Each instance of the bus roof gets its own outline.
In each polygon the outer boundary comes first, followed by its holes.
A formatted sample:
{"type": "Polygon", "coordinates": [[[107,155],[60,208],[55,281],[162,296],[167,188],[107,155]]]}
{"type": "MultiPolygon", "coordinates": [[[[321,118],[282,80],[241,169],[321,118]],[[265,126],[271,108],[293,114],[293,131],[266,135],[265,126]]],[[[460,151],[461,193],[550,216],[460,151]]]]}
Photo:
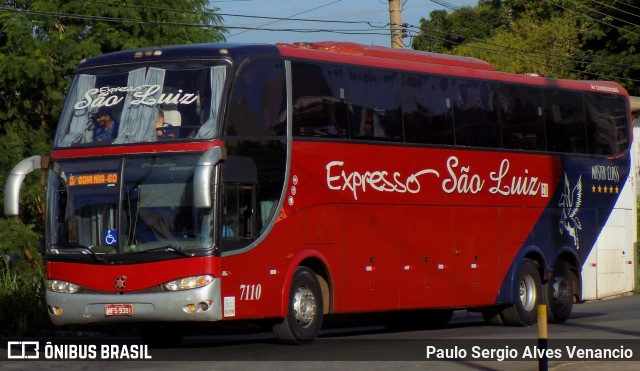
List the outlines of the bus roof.
{"type": "Polygon", "coordinates": [[[595,91],[603,93],[628,95],[625,89],[615,82],[586,80],[565,80],[497,71],[494,66],[480,59],[405,49],[394,49],[386,47],[364,45],[351,42],[338,42],[328,41],[311,43],[300,42],[296,43],[260,44],[208,43],[154,47],[116,52],[93,57],[80,62],[78,70],[94,67],[127,63],[149,62],[156,60],[193,60],[226,57],[239,61],[247,58],[259,56],[278,56],[323,61],[327,61],[357,65],[372,66],[449,74],[498,81],[512,82],[539,86],[558,87],[588,91],[595,91]]]}
{"type": "Polygon", "coordinates": [[[318,42],[310,43],[276,44],[283,56],[303,59],[327,61],[357,65],[381,67],[411,71],[418,71],[457,76],[545,87],[555,87],[612,94],[628,95],[627,91],[619,84],[611,81],[579,80],[574,80],[550,78],[533,74],[522,74],[497,71],[494,66],[484,61],[474,58],[403,49],[396,49],[378,46],[370,46],[347,42],[318,42]]]}
{"type": "Polygon", "coordinates": [[[187,60],[208,59],[218,57],[229,57],[235,59],[244,59],[244,57],[259,55],[270,55],[277,56],[280,54],[274,45],[264,44],[245,44],[223,43],[203,43],[199,44],[195,44],[164,46],[151,47],[115,52],[97,56],[81,61],[78,67],[80,69],[108,65],[127,63],[146,62],[157,60],[187,60]]]}
{"type": "Polygon", "coordinates": [[[378,46],[370,46],[349,42],[328,42],[281,44],[276,44],[284,55],[291,53],[291,49],[304,49],[321,51],[349,55],[355,55],[389,59],[451,66],[487,70],[493,71],[496,67],[486,62],[475,58],[449,55],[420,51],[409,49],[395,49],[378,46]]]}

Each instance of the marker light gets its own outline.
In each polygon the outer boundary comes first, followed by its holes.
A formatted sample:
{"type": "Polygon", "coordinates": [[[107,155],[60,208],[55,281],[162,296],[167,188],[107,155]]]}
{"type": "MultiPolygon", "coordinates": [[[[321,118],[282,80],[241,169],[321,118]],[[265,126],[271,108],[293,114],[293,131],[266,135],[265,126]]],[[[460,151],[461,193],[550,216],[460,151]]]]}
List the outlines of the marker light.
{"type": "Polygon", "coordinates": [[[213,305],[213,301],[212,300],[208,300],[195,304],[191,303],[186,305],[182,308],[184,312],[189,313],[199,313],[204,312],[210,309],[213,305]]]}
{"type": "Polygon", "coordinates": [[[47,290],[60,293],[65,293],[69,294],[76,293],[80,288],[80,286],[69,282],[58,280],[47,280],[47,290]]]}
{"type": "Polygon", "coordinates": [[[53,315],[59,316],[62,315],[63,311],[63,308],[60,307],[48,306],[49,313],[53,315]]]}
{"type": "Polygon", "coordinates": [[[214,278],[212,275],[203,275],[197,276],[188,277],[168,282],[164,284],[165,289],[172,291],[176,291],[183,290],[192,289],[204,286],[212,282],[214,278]]]}

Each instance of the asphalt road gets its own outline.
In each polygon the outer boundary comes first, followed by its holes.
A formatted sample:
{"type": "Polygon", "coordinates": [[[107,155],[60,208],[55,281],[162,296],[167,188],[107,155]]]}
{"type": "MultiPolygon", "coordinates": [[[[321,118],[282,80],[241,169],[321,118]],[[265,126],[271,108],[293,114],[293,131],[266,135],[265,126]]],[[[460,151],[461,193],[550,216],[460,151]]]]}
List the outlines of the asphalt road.
{"type": "MultiPolygon", "coordinates": [[[[40,343],[40,361],[6,360],[7,348],[6,340],[0,343],[0,369],[50,369],[79,370],[99,368],[108,369],[196,369],[233,370],[253,369],[264,370],[280,370],[287,368],[310,370],[341,369],[368,371],[398,369],[479,370],[537,370],[541,367],[535,353],[540,351],[538,340],[538,327],[507,327],[486,325],[478,314],[459,310],[448,325],[442,328],[423,330],[390,330],[378,324],[376,320],[360,321],[359,326],[346,327],[352,323],[349,318],[329,319],[327,327],[313,344],[304,346],[280,345],[270,332],[239,332],[235,330],[205,330],[203,334],[186,337],[178,348],[140,350],[139,355],[149,356],[152,360],[128,361],[119,360],[101,361],[43,359],[45,342],[50,341],[61,349],[69,351],[68,344],[87,350],[88,344],[97,344],[95,349],[100,359],[100,347],[126,344],[137,346],[141,344],[140,338],[71,338],[37,339],[40,343]]],[[[548,324],[548,368],[552,370],[625,370],[640,369],[640,295],[635,295],[575,305],[571,318],[565,324],[548,324]],[[604,352],[626,360],[603,360],[599,358],[604,352]]]]}

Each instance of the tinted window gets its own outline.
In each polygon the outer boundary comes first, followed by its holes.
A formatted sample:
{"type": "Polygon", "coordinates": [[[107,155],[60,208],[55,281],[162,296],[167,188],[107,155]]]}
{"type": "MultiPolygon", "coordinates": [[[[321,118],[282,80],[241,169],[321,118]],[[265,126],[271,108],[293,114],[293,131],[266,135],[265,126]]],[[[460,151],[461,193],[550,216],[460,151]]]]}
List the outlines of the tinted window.
{"type": "Polygon", "coordinates": [[[622,152],[629,144],[626,113],[627,107],[624,97],[613,95],[544,89],[537,87],[441,76],[410,74],[326,64],[294,63],[293,68],[293,135],[405,142],[409,143],[464,146],[610,155],[622,152]]]}
{"type": "Polygon", "coordinates": [[[55,141],[55,147],[84,146],[102,146],[114,144],[144,143],[167,139],[210,139],[219,134],[219,117],[227,69],[224,65],[175,68],[168,66],[157,65],[153,67],[142,67],[133,69],[125,66],[100,70],[94,70],[92,74],[77,74],[68,95],[65,109],[61,117],[55,141]]]}
{"type": "Polygon", "coordinates": [[[296,63],[292,65],[293,107],[293,135],[300,136],[325,137],[336,137],[343,138],[347,136],[348,128],[348,120],[347,107],[344,101],[344,92],[347,85],[346,72],[344,68],[339,66],[321,65],[306,63],[296,63]]]}
{"type": "Polygon", "coordinates": [[[585,102],[587,121],[587,129],[589,153],[594,154],[609,155],[621,153],[628,145],[627,106],[623,97],[601,94],[585,94],[585,102]]]}
{"type": "Polygon", "coordinates": [[[377,71],[353,68],[348,70],[349,86],[346,98],[349,104],[349,118],[351,137],[364,139],[373,138],[396,141],[403,141],[403,133],[400,106],[400,85],[397,73],[385,71],[377,71]]]}
{"type": "Polygon", "coordinates": [[[449,85],[450,79],[432,76],[414,75],[404,75],[402,83],[402,104],[405,135],[405,141],[410,143],[443,144],[454,145],[453,119],[451,108],[450,92],[449,85]]]}
{"type": "Polygon", "coordinates": [[[587,149],[585,119],[583,105],[582,93],[577,92],[553,90],[549,90],[544,92],[545,100],[545,122],[547,145],[548,151],[575,153],[586,153],[587,149]]]}
{"type": "Polygon", "coordinates": [[[532,87],[508,85],[502,84],[499,89],[498,100],[500,109],[504,148],[530,150],[545,150],[544,126],[542,104],[542,95],[540,89],[532,87]]]}
{"type": "Polygon", "coordinates": [[[286,110],[285,77],[283,61],[265,60],[259,60],[243,65],[236,77],[232,91],[226,130],[226,134],[232,136],[259,136],[286,135],[286,110]]]}
{"type": "Polygon", "coordinates": [[[254,60],[242,66],[237,74],[233,85],[228,112],[225,143],[227,158],[222,166],[222,179],[223,185],[221,199],[223,204],[220,234],[222,238],[220,246],[223,253],[248,246],[263,233],[273,218],[282,192],[286,167],[286,137],[287,132],[286,97],[286,79],[283,60],[254,60]]]}
{"type": "Polygon", "coordinates": [[[501,132],[495,107],[495,84],[474,80],[454,80],[452,99],[454,103],[454,113],[456,144],[464,146],[493,147],[500,147],[501,143],[501,132]]]}

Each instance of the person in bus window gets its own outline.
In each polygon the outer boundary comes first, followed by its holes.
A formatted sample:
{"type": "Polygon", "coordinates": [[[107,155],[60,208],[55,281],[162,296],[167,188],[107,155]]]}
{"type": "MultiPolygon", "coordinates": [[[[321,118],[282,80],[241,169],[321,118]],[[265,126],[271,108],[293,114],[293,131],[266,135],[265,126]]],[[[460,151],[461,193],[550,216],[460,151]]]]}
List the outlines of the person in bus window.
{"type": "Polygon", "coordinates": [[[175,139],[177,136],[177,128],[170,124],[165,123],[164,116],[164,111],[159,108],[155,123],[156,135],[158,140],[175,139]]]}
{"type": "Polygon", "coordinates": [[[110,143],[114,140],[117,135],[118,126],[118,122],[114,119],[110,110],[105,107],[101,107],[94,115],[94,123],[93,142],[103,142],[110,143]]]}

